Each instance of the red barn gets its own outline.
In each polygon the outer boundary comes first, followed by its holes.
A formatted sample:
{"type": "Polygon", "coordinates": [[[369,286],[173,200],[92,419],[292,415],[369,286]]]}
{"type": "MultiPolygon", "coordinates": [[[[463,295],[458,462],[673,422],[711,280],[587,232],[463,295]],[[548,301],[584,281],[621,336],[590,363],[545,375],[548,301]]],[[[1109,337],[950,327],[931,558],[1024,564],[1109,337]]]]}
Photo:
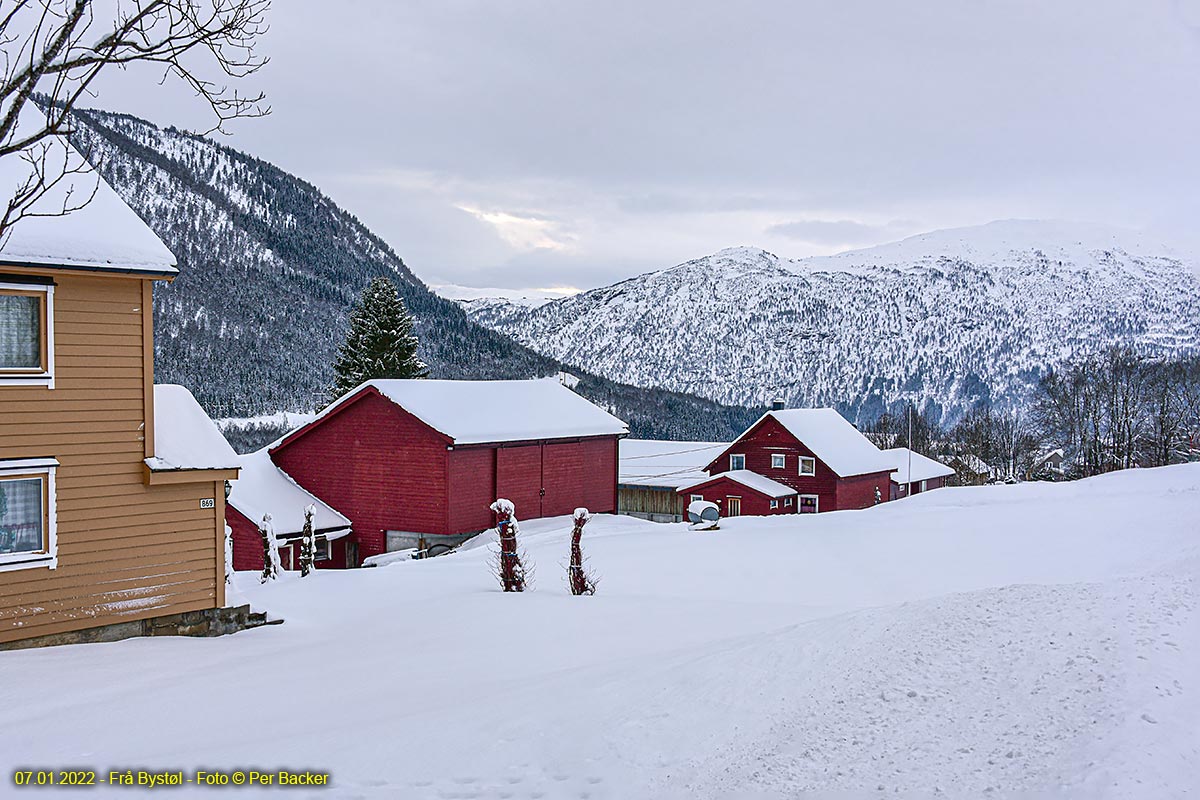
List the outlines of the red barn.
{"type": "Polygon", "coordinates": [[[260,526],[268,514],[279,545],[281,563],[284,569],[299,569],[300,547],[305,520],[305,509],[311,505],[314,511],[315,567],[320,568],[343,568],[358,564],[356,545],[349,539],[351,524],[348,518],[299,486],[271,461],[268,450],[264,449],[238,457],[241,475],[233,482],[226,504],[226,523],[231,529],[234,569],[239,570],[259,570],[263,569],[264,547],[260,526]]]}
{"type": "MultiPolygon", "coordinates": [[[[897,466],[833,408],[774,410],[766,413],[704,469],[713,478],[749,471],[796,491],[796,507],[782,512],[814,513],[837,510],[866,508],[889,499],[891,473],[897,466]]],[[[716,498],[699,491],[705,499],[716,502],[716,498]]],[[[722,505],[723,514],[729,515],[727,503],[722,505]]],[[[741,514],[750,513],[743,504],[741,514]]]]}
{"type": "Polygon", "coordinates": [[[412,546],[438,551],[494,525],[489,505],[499,496],[513,501],[519,519],[564,515],[582,505],[599,514],[617,511],[617,444],[628,428],[624,423],[552,379],[522,381],[375,380],[366,383],[329,406],[310,423],[292,432],[270,449],[272,461],[300,485],[351,519],[359,559],[412,546]]]}

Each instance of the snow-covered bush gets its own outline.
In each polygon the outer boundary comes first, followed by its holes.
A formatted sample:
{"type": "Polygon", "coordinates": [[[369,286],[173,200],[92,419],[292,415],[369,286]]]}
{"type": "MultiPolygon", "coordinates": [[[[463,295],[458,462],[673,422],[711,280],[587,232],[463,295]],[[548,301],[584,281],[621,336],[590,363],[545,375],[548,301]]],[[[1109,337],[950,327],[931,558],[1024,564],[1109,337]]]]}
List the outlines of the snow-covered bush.
{"type": "Polygon", "coordinates": [[[583,528],[591,517],[587,508],[581,507],[575,509],[573,514],[574,526],[571,539],[570,560],[568,571],[568,582],[572,594],[577,596],[582,595],[591,595],[595,593],[597,581],[585,568],[581,547],[581,539],[583,528]]]}
{"type": "Polygon", "coordinates": [[[515,506],[510,500],[499,498],[489,507],[497,516],[497,527],[500,544],[494,563],[503,591],[508,592],[522,592],[526,589],[530,575],[524,563],[523,555],[518,549],[516,536],[519,531],[519,524],[515,515],[515,506]]]}
{"type": "Polygon", "coordinates": [[[300,565],[301,577],[307,577],[315,568],[315,540],[313,528],[313,520],[315,513],[315,507],[312,503],[305,507],[304,524],[302,534],[300,557],[300,565]]]}
{"type": "Polygon", "coordinates": [[[278,542],[270,514],[265,514],[259,526],[259,532],[263,539],[264,551],[264,564],[260,582],[265,583],[278,577],[281,570],[281,562],[279,552],[278,542]]]}

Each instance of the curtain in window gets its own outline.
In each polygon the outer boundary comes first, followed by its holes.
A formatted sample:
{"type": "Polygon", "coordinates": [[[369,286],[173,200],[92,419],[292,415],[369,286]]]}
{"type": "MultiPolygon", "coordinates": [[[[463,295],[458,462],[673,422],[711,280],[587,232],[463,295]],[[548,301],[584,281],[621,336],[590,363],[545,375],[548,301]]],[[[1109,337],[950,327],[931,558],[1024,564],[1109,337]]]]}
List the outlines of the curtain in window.
{"type": "Polygon", "coordinates": [[[37,368],[41,366],[40,349],[40,333],[41,299],[37,297],[0,294],[0,368],[37,368]]]}
{"type": "Polygon", "coordinates": [[[43,550],[43,525],[42,480],[38,478],[0,480],[0,555],[38,551],[43,550]]]}

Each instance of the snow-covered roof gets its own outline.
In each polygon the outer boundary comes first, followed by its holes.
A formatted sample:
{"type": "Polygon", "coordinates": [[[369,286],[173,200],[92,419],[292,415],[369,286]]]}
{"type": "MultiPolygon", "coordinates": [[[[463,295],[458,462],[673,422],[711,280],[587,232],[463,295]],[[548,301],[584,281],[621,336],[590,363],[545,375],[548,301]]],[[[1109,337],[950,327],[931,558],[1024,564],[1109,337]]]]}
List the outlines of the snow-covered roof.
{"type": "Polygon", "coordinates": [[[994,472],[993,468],[977,456],[971,453],[960,453],[952,457],[952,460],[956,460],[966,469],[978,475],[990,475],[994,472]]]}
{"type": "MultiPolygon", "coordinates": [[[[65,139],[51,140],[47,158],[51,169],[84,167],[82,173],[69,175],[31,207],[34,212],[51,213],[64,207],[64,201],[76,206],[95,191],[90,203],[64,216],[29,217],[16,222],[0,247],[0,262],[172,275],[177,273],[175,257],[156,235],[65,139]]],[[[29,161],[14,155],[0,159],[0,190],[6,200],[34,173],[29,161]]],[[[32,129],[44,123],[43,113],[30,102],[22,110],[16,133],[32,129]]]]}
{"type": "Polygon", "coordinates": [[[844,477],[884,471],[892,471],[895,467],[891,460],[838,412],[831,408],[789,409],[767,412],[766,416],[773,417],[839,476],[844,477]]]}
{"type": "Polygon", "coordinates": [[[901,484],[951,476],[956,471],[936,460],[904,447],[898,447],[882,451],[887,456],[891,459],[896,468],[891,475],[891,479],[895,482],[901,484]],[[909,462],[911,452],[911,477],[909,477],[909,462]]]}
{"type": "Polygon", "coordinates": [[[797,494],[797,490],[780,483],[749,470],[734,470],[710,476],[679,488],[680,492],[703,484],[723,478],[727,478],[771,498],[780,498],[797,494]]]}
{"type": "Polygon", "coordinates": [[[235,469],[239,467],[238,457],[216,426],[185,387],[177,385],[154,385],[154,457],[146,459],[147,465],[154,471],[200,469],[235,469]]]}
{"type": "Polygon", "coordinates": [[[619,442],[619,484],[678,488],[707,478],[703,468],[728,447],[728,443],[625,439],[619,442]]]}
{"type": "Polygon", "coordinates": [[[455,444],[467,444],[627,434],[628,428],[624,422],[562,385],[556,378],[528,380],[484,381],[378,379],[366,382],[322,411],[316,419],[321,418],[370,387],[431,427],[452,439],[455,444]]]}
{"type": "Polygon", "coordinates": [[[239,477],[232,485],[228,503],[257,525],[269,513],[278,536],[285,537],[301,533],[304,525],[304,510],[309,504],[315,507],[313,526],[318,531],[346,529],[352,524],[349,519],[301,487],[273,463],[266,447],[250,454],[238,456],[241,469],[239,477]]]}

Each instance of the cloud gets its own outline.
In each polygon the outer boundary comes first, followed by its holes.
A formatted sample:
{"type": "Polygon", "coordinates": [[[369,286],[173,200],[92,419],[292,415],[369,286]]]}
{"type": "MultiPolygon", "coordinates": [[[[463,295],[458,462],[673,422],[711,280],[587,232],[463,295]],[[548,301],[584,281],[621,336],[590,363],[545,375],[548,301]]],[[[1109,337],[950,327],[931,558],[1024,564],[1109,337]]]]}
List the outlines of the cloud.
{"type": "Polygon", "coordinates": [[[533,216],[517,214],[501,211],[487,211],[467,205],[456,205],[456,207],[491,225],[502,239],[512,247],[520,251],[537,250],[568,250],[574,239],[572,235],[561,230],[560,224],[554,221],[533,216]]]}
{"type": "Polygon", "coordinates": [[[905,233],[917,230],[916,224],[909,221],[893,221],[883,224],[870,224],[848,219],[834,220],[808,219],[800,219],[793,221],[770,225],[765,229],[764,233],[818,245],[866,245],[892,240],[905,233]]]}

